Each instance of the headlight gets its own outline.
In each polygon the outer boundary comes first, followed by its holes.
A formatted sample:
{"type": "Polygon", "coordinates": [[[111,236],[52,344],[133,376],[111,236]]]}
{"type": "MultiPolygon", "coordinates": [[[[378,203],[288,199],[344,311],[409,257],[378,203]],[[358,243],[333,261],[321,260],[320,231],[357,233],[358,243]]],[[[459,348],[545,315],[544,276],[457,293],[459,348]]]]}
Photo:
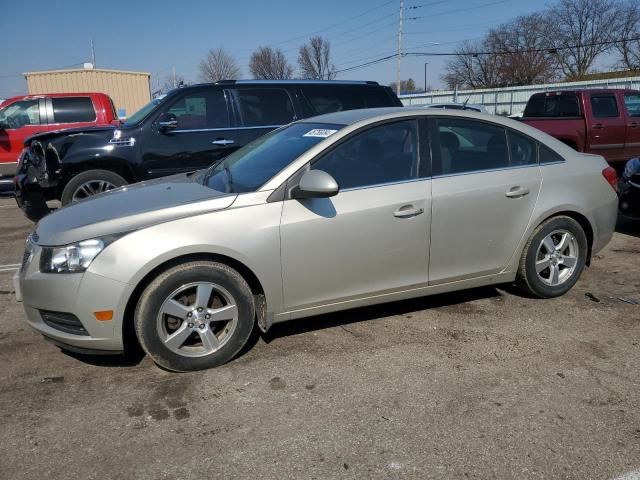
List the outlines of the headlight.
{"type": "Polygon", "coordinates": [[[84,272],[99,253],[110,243],[120,236],[111,236],[102,238],[92,239],[81,241],[73,244],[57,247],[43,247],[40,258],[40,271],[44,273],[77,273],[84,272]]]}

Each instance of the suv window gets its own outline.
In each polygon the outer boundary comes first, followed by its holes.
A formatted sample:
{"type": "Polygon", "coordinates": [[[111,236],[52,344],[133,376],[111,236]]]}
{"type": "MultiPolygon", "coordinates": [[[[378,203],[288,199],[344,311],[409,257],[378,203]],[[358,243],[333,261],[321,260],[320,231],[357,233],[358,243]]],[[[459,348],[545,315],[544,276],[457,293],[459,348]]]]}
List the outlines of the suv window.
{"type": "Polygon", "coordinates": [[[510,161],[510,166],[518,166],[533,165],[537,164],[537,149],[536,142],[527,136],[512,130],[508,130],[510,161]]]}
{"type": "Polygon", "coordinates": [[[580,110],[577,96],[574,94],[559,94],[557,95],[536,95],[532,96],[526,106],[523,116],[526,117],[576,117],[580,116],[580,110]]]}
{"type": "Polygon", "coordinates": [[[600,95],[591,95],[591,105],[594,118],[603,118],[618,117],[619,114],[615,95],[607,94],[600,95]]]}
{"type": "Polygon", "coordinates": [[[509,166],[506,131],[504,128],[495,126],[484,122],[469,120],[462,120],[451,118],[436,119],[436,138],[434,143],[439,144],[439,160],[434,167],[434,174],[451,174],[505,168],[509,166]]]}
{"type": "Polygon", "coordinates": [[[341,189],[355,188],[394,182],[398,182],[417,178],[418,155],[417,130],[417,120],[405,120],[372,127],[363,132],[357,134],[314,162],[311,168],[325,171],[334,177],[341,189]]]}
{"type": "Polygon", "coordinates": [[[11,129],[17,129],[29,125],[40,125],[39,100],[26,100],[13,103],[0,109],[0,123],[11,129]]]}
{"type": "Polygon", "coordinates": [[[178,123],[177,130],[225,128],[229,127],[229,116],[226,102],[223,91],[215,90],[213,91],[199,91],[183,96],[170,106],[167,112],[176,116],[178,123]]]}
{"type": "Polygon", "coordinates": [[[96,120],[96,113],[91,98],[87,97],[64,97],[51,99],[53,110],[53,123],[67,123],[92,122],[96,120]]]}
{"type": "Polygon", "coordinates": [[[254,126],[278,126],[290,123],[295,119],[295,111],[288,93],[282,89],[237,89],[235,92],[237,97],[243,126],[253,127],[254,126]]]}
{"type": "Polygon", "coordinates": [[[310,85],[301,87],[303,93],[317,114],[330,113],[340,111],[364,108],[385,107],[397,106],[382,88],[349,88],[319,85],[310,85]]]}
{"type": "Polygon", "coordinates": [[[624,99],[625,107],[627,111],[629,116],[636,117],[640,116],[640,94],[625,94],[624,99]]]}

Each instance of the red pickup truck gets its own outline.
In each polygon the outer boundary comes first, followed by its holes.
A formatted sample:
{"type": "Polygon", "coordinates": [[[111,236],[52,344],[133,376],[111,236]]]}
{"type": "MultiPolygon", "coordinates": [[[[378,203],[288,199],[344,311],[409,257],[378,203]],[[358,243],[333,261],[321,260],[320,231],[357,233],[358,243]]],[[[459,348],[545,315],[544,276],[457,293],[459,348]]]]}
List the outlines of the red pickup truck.
{"type": "Polygon", "coordinates": [[[102,93],[57,93],[20,96],[7,99],[0,107],[0,183],[5,175],[13,177],[16,171],[18,158],[22,150],[25,139],[37,133],[76,127],[99,126],[119,123],[114,104],[110,97],[102,93]]]}
{"type": "Polygon", "coordinates": [[[592,90],[563,91],[538,93],[531,96],[524,110],[522,121],[549,134],[581,152],[600,154],[613,166],[620,170],[624,167],[624,163],[631,158],[640,156],[640,91],[624,89],[600,89],[592,90]]]}

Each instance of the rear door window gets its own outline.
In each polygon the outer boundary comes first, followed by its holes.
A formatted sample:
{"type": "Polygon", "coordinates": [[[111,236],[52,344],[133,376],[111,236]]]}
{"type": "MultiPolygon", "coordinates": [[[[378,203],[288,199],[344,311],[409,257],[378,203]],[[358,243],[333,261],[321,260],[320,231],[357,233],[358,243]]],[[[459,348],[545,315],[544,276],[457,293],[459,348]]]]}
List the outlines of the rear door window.
{"type": "Polygon", "coordinates": [[[96,113],[91,98],[87,97],[62,97],[51,99],[53,111],[53,123],[70,123],[93,122],[96,120],[96,113]]]}
{"type": "Polygon", "coordinates": [[[520,166],[533,165],[537,164],[537,147],[535,141],[523,134],[512,130],[508,130],[510,161],[510,166],[520,166]]]}
{"type": "Polygon", "coordinates": [[[235,90],[239,111],[243,126],[249,127],[270,126],[279,126],[287,124],[295,120],[295,111],[291,100],[287,92],[283,89],[277,89],[239,89],[235,90]]]}
{"type": "Polygon", "coordinates": [[[484,122],[469,120],[461,120],[453,118],[442,118],[436,120],[436,137],[434,141],[436,151],[439,155],[439,159],[434,166],[434,175],[445,175],[505,168],[510,166],[506,129],[484,122]]]}
{"type": "Polygon", "coordinates": [[[207,91],[203,90],[188,94],[178,100],[170,106],[167,112],[176,116],[178,123],[178,130],[193,130],[223,128],[229,127],[229,114],[224,94],[221,90],[207,91]]]}
{"type": "Polygon", "coordinates": [[[600,94],[596,95],[591,95],[591,105],[594,118],[611,118],[618,117],[619,113],[615,95],[607,94],[600,94]]]}

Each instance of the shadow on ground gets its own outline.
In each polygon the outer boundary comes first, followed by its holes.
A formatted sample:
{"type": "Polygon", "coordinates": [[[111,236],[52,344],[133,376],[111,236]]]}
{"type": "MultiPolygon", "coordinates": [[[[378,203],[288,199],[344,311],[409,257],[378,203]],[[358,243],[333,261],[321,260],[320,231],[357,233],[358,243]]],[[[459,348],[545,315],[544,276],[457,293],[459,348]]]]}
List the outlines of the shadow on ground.
{"type": "Polygon", "coordinates": [[[616,232],[640,238],[640,219],[619,215],[616,227],[616,232]]]}
{"type": "Polygon", "coordinates": [[[376,305],[316,316],[275,324],[267,333],[262,336],[266,344],[276,338],[285,337],[338,326],[343,326],[364,321],[369,321],[391,316],[404,315],[430,309],[456,305],[476,300],[499,297],[502,295],[495,287],[482,287],[473,289],[459,291],[376,305]]]}

